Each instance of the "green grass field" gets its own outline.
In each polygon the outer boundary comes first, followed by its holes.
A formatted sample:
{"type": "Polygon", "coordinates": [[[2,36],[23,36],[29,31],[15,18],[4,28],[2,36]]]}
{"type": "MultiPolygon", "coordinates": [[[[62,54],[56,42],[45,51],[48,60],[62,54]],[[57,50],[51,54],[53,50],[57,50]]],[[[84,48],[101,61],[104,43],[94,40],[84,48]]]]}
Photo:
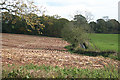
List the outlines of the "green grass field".
{"type": "Polygon", "coordinates": [[[120,34],[96,34],[92,34],[90,35],[91,41],[91,42],[95,44],[97,47],[98,48],[103,51],[108,50],[113,51],[117,51],[118,53],[118,35],[120,36],[120,34]]]}

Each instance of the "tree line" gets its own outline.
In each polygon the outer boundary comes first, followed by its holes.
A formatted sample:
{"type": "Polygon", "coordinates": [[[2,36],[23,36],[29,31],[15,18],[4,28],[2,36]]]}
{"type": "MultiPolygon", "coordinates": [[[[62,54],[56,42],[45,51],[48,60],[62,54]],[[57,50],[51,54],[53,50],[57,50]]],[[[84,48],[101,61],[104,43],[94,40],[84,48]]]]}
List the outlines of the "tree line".
{"type": "Polygon", "coordinates": [[[73,22],[79,25],[84,24],[82,27],[85,28],[86,24],[82,23],[85,22],[89,25],[86,26],[89,26],[88,28],[92,31],[90,32],[101,33],[120,33],[120,23],[114,19],[105,20],[103,19],[99,19],[95,22],[90,22],[91,18],[90,13],[86,13],[86,17],[82,16],[84,15],[78,14],[74,15],[74,19],[70,21],[69,20],[65,18],[61,18],[60,16],[56,15],[51,16],[47,15],[45,15],[45,10],[40,9],[35,5],[33,1],[27,0],[2,0],[0,3],[0,7],[2,14],[2,32],[15,33],[28,34],[39,35],[50,36],[57,37],[61,37],[61,33],[62,29],[66,26],[67,23],[73,22]],[[76,23],[76,20],[78,20],[80,24],[76,23]],[[38,16],[38,14],[40,15],[42,16],[38,16]]]}
{"type": "MultiPolygon", "coordinates": [[[[24,34],[39,35],[47,36],[56,37],[61,37],[61,31],[65,24],[69,22],[70,21],[64,18],[60,18],[58,15],[54,15],[52,16],[46,15],[38,16],[36,15],[37,16],[39,21],[40,21],[40,25],[39,25],[39,24],[34,25],[34,28],[33,28],[28,24],[26,23],[25,19],[23,19],[18,16],[11,14],[7,13],[9,12],[6,12],[2,13],[3,20],[2,21],[2,32],[5,33],[9,33],[24,34]],[[42,25],[40,26],[44,26],[42,28],[39,26],[42,25]],[[8,20],[7,18],[12,18],[8,20]]],[[[34,15],[36,14],[32,14],[34,15]]]]}
{"type": "Polygon", "coordinates": [[[95,22],[90,22],[89,24],[91,28],[92,28],[95,33],[100,33],[113,34],[119,34],[120,32],[120,24],[117,20],[113,19],[106,20],[102,19],[99,19],[95,22]]]}
{"type": "MultiPolygon", "coordinates": [[[[27,23],[25,20],[25,19],[19,17],[19,16],[11,14],[8,12],[3,12],[2,15],[3,18],[2,23],[2,32],[5,33],[13,33],[26,34],[41,35],[48,36],[57,37],[61,37],[61,31],[65,26],[67,23],[72,22],[76,22],[73,20],[69,21],[69,20],[65,18],[61,18],[60,16],[56,15],[51,16],[47,15],[45,15],[39,16],[35,14],[31,14],[34,15],[32,19],[36,16],[40,22],[40,24],[35,24],[33,28],[28,24],[27,23]],[[39,26],[43,26],[42,28],[39,26]]],[[[119,30],[120,32],[120,23],[114,19],[109,19],[111,20],[106,21],[103,19],[99,19],[95,22],[91,22],[89,23],[86,21],[88,24],[89,28],[90,28],[91,32],[98,33],[107,33],[109,34],[120,33],[119,30]]],[[[79,20],[80,24],[84,24],[85,23],[81,23],[85,20],[86,20],[85,17],[84,18],[80,18],[79,20]]],[[[84,25],[83,27],[85,27],[84,25]]]]}

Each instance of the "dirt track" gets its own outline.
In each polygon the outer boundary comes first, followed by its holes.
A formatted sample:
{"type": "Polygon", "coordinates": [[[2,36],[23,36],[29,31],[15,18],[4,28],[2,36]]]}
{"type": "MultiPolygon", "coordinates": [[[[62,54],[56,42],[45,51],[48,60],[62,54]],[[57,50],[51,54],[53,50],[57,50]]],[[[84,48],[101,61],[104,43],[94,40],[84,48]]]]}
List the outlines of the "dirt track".
{"type": "Polygon", "coordinates": [[[102,57],[97,57],[83,56],[75,54],[72,54],[68,52],[64,49],[64,46],[69,45],[66,41],[64,41],[60,38],[59,38],[41,37],[28,35],[16,34],[4,34],[6,33],[2,34],[2,63],[5,65],[9,63],[9,64],[13,64],[22,65],[31,63],[40,65],[43,64],[47,65],[56,66],[65,67],[63,66],[70,67],[87,68],[101,68],[105,65],[112,64],[118,65],[117,62],[119,61],[115,61],[111,59],[107,58],[106,59],[102,57]]]}

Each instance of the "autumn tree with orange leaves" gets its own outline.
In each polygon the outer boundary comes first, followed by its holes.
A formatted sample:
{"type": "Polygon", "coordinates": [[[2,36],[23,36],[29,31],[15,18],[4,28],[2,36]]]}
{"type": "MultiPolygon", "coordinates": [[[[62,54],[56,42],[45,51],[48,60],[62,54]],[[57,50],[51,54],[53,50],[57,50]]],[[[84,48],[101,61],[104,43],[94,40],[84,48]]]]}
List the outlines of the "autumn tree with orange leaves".
{"type": "MultiPolygon", "coordinates": [[[[41,23],[39,17],[36,15],[39,14],[44,15],[45,11],[45,9],[42,10],[42,6],[41,9],[37,8],[39,7],[35,5],[33,1],[27,0],[1,0],[0,3],[0,9],[2,13],[4,12],[8,12],[10,14],[15,15],[20,17],[20,19],[24,19],[27,24],[28,25],[34,30],[38,30],[38,31],[40,35],[41,32],[39,32],[40,29],[43,29],[43,27],[46,27],[42,24],[41,23]],[[37,24],[37,29],[36,27],[37,24]]],[[[2,16],[3,20],[8,19],[6,20],[11,20],[12,18],[13,17],[9,15],[9,17],[5,15],[4,17],[4,15],[2,16]]],[[[12,19],[12,23],[15,24],[17,20],[16,21],[16,17],[13,21],[12,19]]],[[[30,31],[32,30],[29,30],[29,28],[26,30],[30,31]]]]}

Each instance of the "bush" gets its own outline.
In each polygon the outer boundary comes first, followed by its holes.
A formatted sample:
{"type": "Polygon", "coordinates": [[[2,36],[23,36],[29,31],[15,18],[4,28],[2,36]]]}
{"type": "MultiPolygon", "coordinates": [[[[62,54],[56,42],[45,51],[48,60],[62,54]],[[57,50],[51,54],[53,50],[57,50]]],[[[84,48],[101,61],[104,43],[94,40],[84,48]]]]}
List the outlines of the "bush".
{"type": "Polygon", "coordinates": [[[63,39],[69,42],[70,43],[71,43],[75,50],[79,48],[89,49],[88,48],[89,46],[88,45],[89,41],[88,34],[90,34],[90,28],[85,17],[81,15],[75,15],[74,18],[74,20],[66,24],[62,30],[62,33],[61,31],[63,39]]]}
{"type": "Polygon", "coordinates": [[[86,44],[88,41],[88,33],[82,28],[77,26],[70,22],[71,23],[66,24],[64,28],[62,30],[62,35],[63,39],[67,41],[72,44],[72,45],[75,49],[80,47],[83,48],[87,49],[88,45],[86,44]]]}

